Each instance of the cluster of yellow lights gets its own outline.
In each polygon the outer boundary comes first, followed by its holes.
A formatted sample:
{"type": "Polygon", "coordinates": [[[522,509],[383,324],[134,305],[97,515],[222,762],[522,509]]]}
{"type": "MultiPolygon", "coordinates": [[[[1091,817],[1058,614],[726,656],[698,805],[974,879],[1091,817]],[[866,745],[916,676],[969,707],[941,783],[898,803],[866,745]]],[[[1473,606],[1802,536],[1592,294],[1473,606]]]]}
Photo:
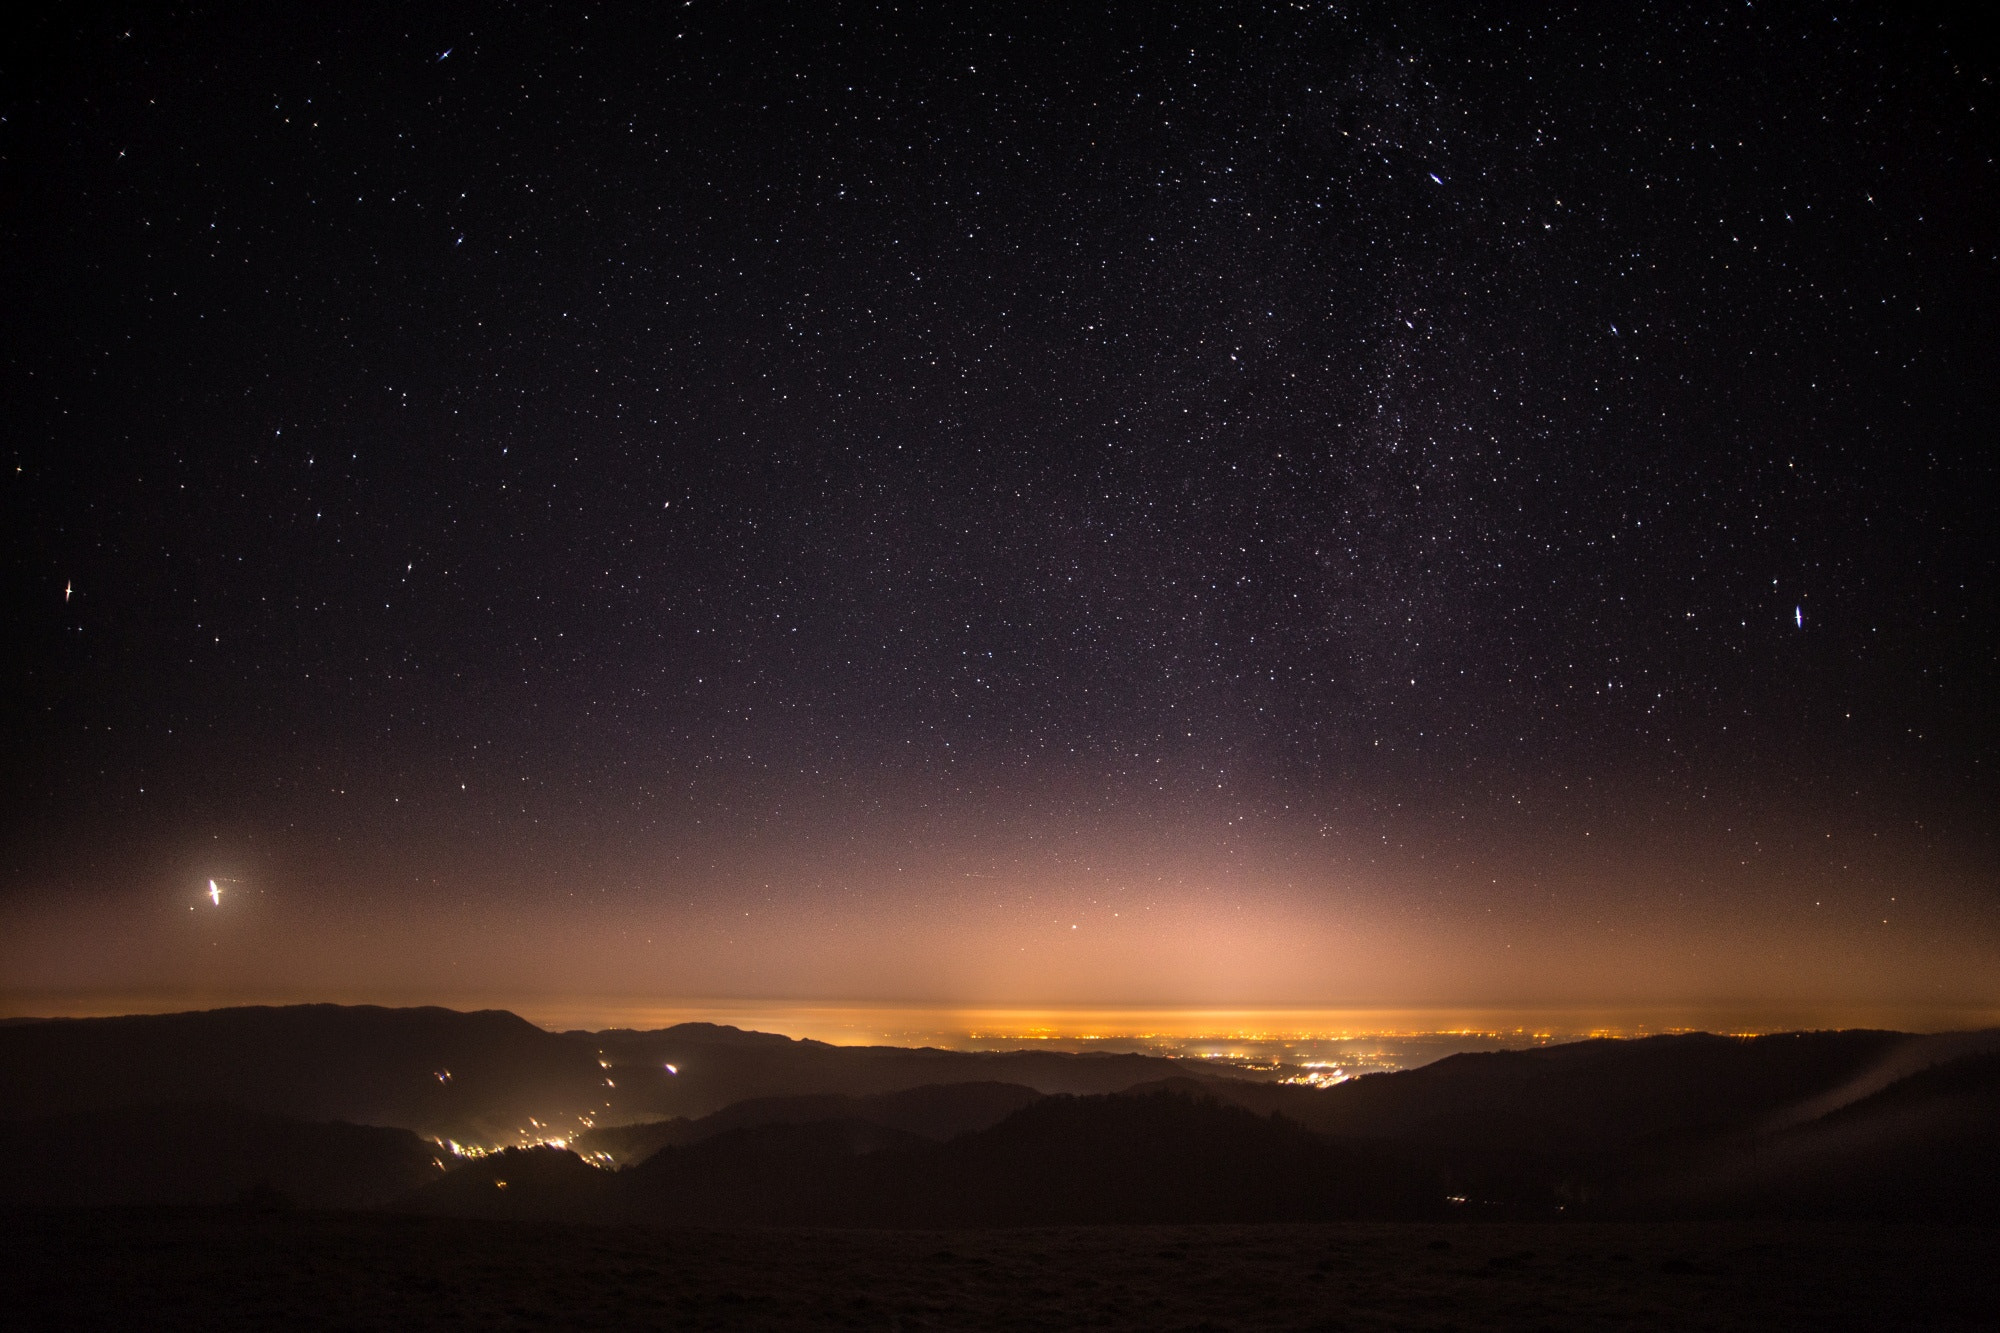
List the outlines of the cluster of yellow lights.
{"type": "MultiPolygon", "coordinates": [[[[1203,1035],[1156,1031],[1112,1034],[1100,1031],[1068,1031],[1056,1026],[1037,1025],[1019,1029],[969,1030],[965,1036],[976,1041],[1071,1041],[1094,1042],[1114,1040],[1168,1042],[1185,1047],[1199,1044],[1345,1042],[1436,1037],[1554,1041],[1569,1035],[1546,1030],[1474,1028],[1356,1031],[1352,1029],[1326,1030],[1241,1030],[1203,1035]]],[[[514,1142],[506,1144],[463,1144],[451,1139],[432,1140],[455,1157],[469,1161],[492,1156],[508,1148],[546,1147],[575,1152],[582,1160],[606,1170],[616,1166],[610,1153],[571,1148],[577,1133],[554,1132],[554,1128],[530,1116],[530,1127],[517,1130],[514,1142]]],[[[1304,1061],[1279,1083],[1327,1089],[1357,1077],[1342,1066],[1326,1061],[1304,1061]]],[[[1646,1035],[1648,1028],[1631,1029],[1597,1028],[1586,1033],[1590,1039],[1616,1039],[1646,1035]]],[[[1188,1053],[1205,1060],[1244,1060],[1244,1052],[1212,1050],[1188,1053]]],[[[577,1116],[582,1131],[594,1128],[593,1113],[577,1116]]],[[[1726,1034],[1743,1040],[1765,1035],[1754,1030],[1726,1034]]],[[[1669,1027],[1658,1030],[1668,1035],[1691,1032],[1693,1028],[1669,1027]]],[[[434,1076],[443,1084],[452,1081],[449,1070],[437,1070],[434,1076]]],[[[613,1064],[598,1053],[599,1068],[609,1071],[613,1064]]],[[[1257,1064],[1246,1067],[1276,1071],[1279,1064],[1257,1064]]],[[[673,1065],[666,1065],[668,1073],[679,1073],[673,1065]]],[[[616,1087],[607,1076],[605,1086],[616,1087]]]]}
{"type": "Polygon", "coordinates": [[[517,1129],[511,1142],[481,1144],[460,1142],[448,1138],[431,1140],[438,1146],[445,1149],[454,1157],[469,1161],[496,1155],[511,1148],[545,1147],[574,1152],[583,1160],[593,1165],[608,1168],[615,1164],[610,1155],[600,1151],[583,1151],[572,1146],[582,1132],[594,1129],[594,1113],[583,1113],[576,1117],[579,1129],[575,1131],[563,1131],[534,1117],[529,1117],[529,1127],[517,1129]]]}
{"type": "Polygon", "coordinates": [[[1323,1088],[1335,1086],[1348,1080],[1352,1077],[1339,1066],[1328,1062],[1307,1062],[1301,1067],[1303,1072],[1279,1080],[1282,1084],[1323,1088]]]}
{"type": "Polygon", "coordinates": [[[446,1149],[455,1157],[469,1161],[493,1156],[512,1148],[527,1148],[544,1147],[574,1152],[580,1159],[592,1165],[608,1169],[616,1164],[610,1154],[602,1151],[586,1151],[574,1148],[572,1138],[560,1135],[535,1137],[524,1132],[516,1143],[496,1145],[463,1144],[451,1139],[432,1140],[437,1145],[446,1149]]]}

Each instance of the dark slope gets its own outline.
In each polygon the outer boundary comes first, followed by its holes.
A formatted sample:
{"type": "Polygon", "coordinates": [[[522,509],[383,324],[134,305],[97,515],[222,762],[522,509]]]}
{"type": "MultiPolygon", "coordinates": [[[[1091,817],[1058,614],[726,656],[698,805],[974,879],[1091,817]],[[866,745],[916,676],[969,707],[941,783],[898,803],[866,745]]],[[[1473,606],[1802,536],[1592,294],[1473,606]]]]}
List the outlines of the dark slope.
{"type": "Polygon", "coordinates": [[[1792,1222],[1454,1226],[1425,1224],[1028,1228],[946,1231],[766,1228],[676,1230],[300,1210],[272,1217],[230,1209],[0,1211],[0,1324],[22,1330],[269,1333],[273,1330],[755,1330],[759,1333],[822,1333],[826,1330],[948,1330],[952,1333],[1159,1333],[1163,1330],[1368,1330],[1372,1333],[1434,1333],[1438,1330],[1725,1330],[1729,1333],[1991,1333],[2000,1292],[1992,1231],[1980,1228],[1863,1227],[1792,1222]]]}
{"type": "Polygon", "coordinates": [[[802,1124],[766,1124],[735,1129],[686,1148],[667,1148],[616,1179],[619,1214],[637,1220],[708,1225],[893,1225],[879,1207],[879,1171],[883,1160],[932,1146],[915,1136],[851,1119],[802,1124]]]}
{"type": "Polygon", "coordinates": [[[1359,1150],[1335,1143],[1282,1118],[1264,1117],[1205,1098],[1162,1092],[1143,1095],[1055,1096],[1038,1100],[995,1125],[940,1144],[854,1119],[742,1127],[686,1147],[666,1146],[637,1168],[615,1173],[593,1171],[565,1152],[515,1152],[478,1162],[421,1191],[405,1205],[415,1211],[485,1216],[646,1221],[673,1225],[955,1226],[1296,1221],[1424,1215],[1439,1208],[1435,1184],[1379,1147],[1359,1150]]]}
{"type": "Polygon", "coordinates": [[[1181,1062],[1145,1057],[1035,1052],[992,1054],[889,1048],[849,1048],[695,1023],[658,1032],[550,1033],[508,1012],[305,1005],[77,1020],[43,1020],[0,1027],[0,1118],[23,1118],[158,1102],[226,1103],[299,1119],[398,1125],[428,1135],[486,1141],[513,1141],[534,1119],[571,1128],[580,1113],[611,1121],[704,1116],[758,1097],[868,1097],[948,1083],[1013,1083],[1041,1092],[1111,1092],[1178,1072],[1181,1062]]]}
{"type": "Polygon", "coordinates": [[[701,1136],[693,1129],[699,1122],[677,1117],[669,1120],[648,1121],[592,1129],[573,1136],[567,1145],[578,1153],[620,1168],[636,1165],[664,1147],[696,1142],[701,1136]]]}
{"type": "Polygon", "coordinates": [[[936,1094],[969,1102],[926,1107],[922,1102],[758,1108],[685,1135],[674,1129],[647,1130],[652,1142],[691,1141],[735,1124],[851,1116],[937,1138],[994,1121],[1037,1091],[1114,1091],[1177,1071],[1178,1062],[1142,1057],[1033,1052],[992,1055],[892,1048],[844,1048],[699,1023],[650,1033],[549,1033],[509,1013],[312,1005],[77,1020],[43,1020],[0,1027],[0,1118],[27,1118],[164,1102],[227,1104],[295,1119],[397,1125],[430,1136],[489,1142],[518,1139],[536,1122],[572,1128],[582,1113],[613,1121],[709,1114],[758,1098],[878,1098],[941,1083],[1019,1085],[989,1105],[978,1093],[936,1094]]]}
{"type": "Polygon", "coordinates": [[[664,1144],[639,1172],[607,1175],[562,1154],[501,1191],[498,1158],[424,1193],[430,1207],[496,1207],[505,1215],[645,1216],[660,1220],[920,1224],[1385,1216],[1455,1194],[1465,1215],[1556,1216],[1839,1211],[1903,1216],[1990,1217],[1999,1115],[1992,1083],[1999,1034],[1808,1033],[1746,1039],[1691,1035],[1465,1055],[1324,1090],[1182,1074],[1188,1062],[1036,1052],[992,1055],[838,1047],[698,1025],[658,1033],[550,1034],[507,1014],[305,1006],[120,1019],[40,1022],[0,1027],[0,1118],[45,1122],[21,1133],[34,1147],[0,1174],[0,1185],[20,1198],[210,1200],[264,1180],[307,1201],[363,1202],[403,1187],[432,1154],[407,1138],[358,1141],[345,1121],[397,1125],[439,1135],[509,1137],[530,1119],[646,1105],[645,1086],[627,1102],[633,1057],[678,1056],[657,1085],[696,1105],[734,1086],[776,1087],[789,1095],[745,1099],[704,1117],[600,1132],[627,1161],[664,1144]],[[963,1069],[1022,1073],[1022,1081],[925,1085],[924,1078],[963,1069]],[[1148,1088],[1156,1095],[1041,1097],[1046,1087],[1148,1088]],[[112,1111],[164,1103],[235,1104],[239,1111],[112,1111]]]}
{"type": "MultiPolygon", "coordinates": [[[[666,1223],[921,1226],[1280,1220],[1414,1216],[1439,1208],[1454,1216],[1632,1217],[1832,1213],[1954,1220],[1991,1218],[2000,1153],[2000,1053],[1977,1050],[1984,1037],[1914,1038],[1865,1031],[1749,1039],[1677,1037],[1462,1057],[1425,1070],[1373,1077],[1329,1090],[1185,1079],[1110,1096],[1040,1098],[989,1127],[940,1143],[913,1142],[851,1116],[796,1124],[781,1119],[854,1108],[861,1100],[800,1099],[736,1107],[708,1122],[736,1128],[660,1152],[629,1172],[567,1178],[539,1215],[620,1217],[666,1223]],[[1970,1048],[1975,1052],[1878,1084],[1922,1056],[1970,1048]]],[[[535,1216],[519,1194],[506,1211],[535,1216]]]]}
{"type": "Polygon", "coordinates": [[[590,1165],[569,1151],[545,1146],[511,1149],[464,1164],[443,1178],[431,1181],[394,1202],[394,1211],[431,1215],[505,1219],[586,1220],[607,1218],[614,1213],[613,1175],[590,1165]]]}
{"type": "Polygon", "coordinates": [[[691,1145],[735,1129],[771,1124],[805,1124],[822,1121],[849,1120],[883,1127],[939,1142],[991,1126],[1043,1095],[1020,1085],[984,1082],[921,1087],[863,1097],[852,1097],[830,1094],[752,1099],[695,1120],[680,1119],[592,1130],[573,1139],[570,1145],[582,1153],[603,1153],[621,1166],[641,1162],[662,1147],[691,1145]]]}
{"type": "Polygon", "coordinates": [[[991,1128],[924,1151],[873,1158],[880,1222],[902,1225],[947,1226],[1295,1221],[1422,1215],[1441,1193],[1391,1153],[1337,1144],[1281,1117],[1265,1117],[1206,1098],[1157,1092],[1097,1097],[1051,1097],[1026,1108],[991,1128]]]}
{"type": "MultiPolygon", "coordinates": [[[[1279,1112],[1314,1129],[1350,1140],[1389,1142],[1435,1168],[1470,1213],[1545,1215],[1583,1211],[1604,1214],[1701,1206],[1741,1211],[1813,1194],[1807,1178],[1831,1170],[1838,1154],[1797,1148],[1798,1175],[1755,1196],[1739,1187],[1753,1155],[1768,1154],[1786,1127],[1800,1127],[1800,1143],[1834,1140],[1830,1129],[1847,1107],[1868,1104],[1897,1078],[1958,1053],[1992,1048],[2000,1033],[1923,1036],[1854,1030],[1738,1038],[1691,1034],[1622,1041],[1600,1040],[1525,1051],[1463,1054],[1415,1070],[1368,1076],[1325,1090],[1233,1082],[1200,1084],[1209,1094],[1261,1112],[1279,1112]],[[1699,1190],[1675,1182],[1707,1181],[1699,1190]]],[[[1876,1197],[1857,1184],[1855,1197],[1876,1197]]],[[[1937,1170],[1941,1156],[1921,1168],[1937,1170]]]]}
{"type": "Polygon", "coordinates": [[[504,1012],[309,1005],[228,1009],[180,1014],[40,1022],[0,1028],[0,1117],[26,1118],[160,1102],[229,1103],[259,1112],[307,1120],[396,1125],[426,1134],[456,1137],[513,1130],[531,1114],[545,1118],[604,1106],[604,1075],[588,1048],[504,1012]]]}
{"type": "Polygon", "coordinates": [[[1188,1062],[1137,1055],[1077,1054],[1050,1051],[972,1052],[886,1047],[841,1047],[697,1022],[652,1032],[617,1031],[569,1034],[604,1055],[617,1084],[615,1100],[620,1116],[648,1114],[697,1118],[754,1098],[807,1095],[867,1096],[931,1085],[983,1082],[1015,1083],[1042,1093],[1102,1094],[1181,1074],[1188,1062]]]}
{"type": "Polygon", "coordinates": [[[444,1179],[431,1182],[398,1204],[403,1211],[440,1215],[567,1220],[638,1220],[709,1226],[783,1224],[866,1225],[874,1216],[869,1176],[858,1166],[861,1157],[926,1144],[915,1136],[854,1120],[828,1120],[802,1124],[772,1123],[730,1129],[695,1145],[659,1149],[642,1168],[616,1172],[592,1167],[570,1151],[546,1147],[513,1149],[467,1164],[444,1179]]]}
{"type": "Polygon", "coordinates": [[[1878,1092],[1808,1122],[1737,1145],[1690,1170],[1652,1183],[1651,1200],[1660,1211],[1752,1216],[1879,1217],[1946,1222],[2000,1222],[2000,1051],[1988,1050],[1962,1056],[1904,1077],[1878,1092]]]}
{"type": "Polygon", "coordinates": [[[1931,1061],[1910,1059],[1912,1052],[1946,1058],[1980,1033],[1946,1039],[1886,1032],[1851,1031],[1784,1034],[1749,1038],[1688,1034],[1625,1040],[1604,1039],[1526,1050],[1458,1054],[1414,1070],[1369,1075],[1326,1089],[1203,1080],[1210,1094],[1262,1112],[1278,1111],[1319,1131],[1346,1136],[1512,1151],[1575,1155],[1699,1141],[1706,1137],[1817,1116],[1876,1087],[1869,1073],[1886,1067],[1904,1074],[1931,1061]]]}
{"type": "Polygon", "coordinates": [[[1500,1149],[1571,1154],[1696,1138],[1745,1124],[1848,1082],[1913,1039],[1905,1034],[1867,1031],[1786,1034],[1751,1038],[1690,1034],[1627,1040],[1596,1040],[1530,1050],[1461,1054],[1415,1070],[1364,1077],[1326,1091],[1307,1122],[1326,1132],[1500,1149]]]}
{"type": "Polygon", "coordinates": [[[0,1125],[7,1147],[0,1159],[0,1205],[217,1204],[257,1193],[303,1206],[350,1208],[381,1205],[442,1177],[437,1148],[407,1130],[337,1123],[308,1123],[226,1107],[172,1105],[89,1112],[0,1125]]]}
{"type": "Polygon", "coordinates": [[[1017,1084],[994,1082],[974,1082],[919,1087],[862,1097],[819,1096],[761,1099],[740,1103],[694,1123],[702,1131],[698,1137],[707,1137],[735,1128],[768,1123],[799,1123],[827,1119],[851,1119],[890,1128],[926,1139],[942,1141],[993,1125],[1044,1096],[1034,1089],[1017,1084]]]}

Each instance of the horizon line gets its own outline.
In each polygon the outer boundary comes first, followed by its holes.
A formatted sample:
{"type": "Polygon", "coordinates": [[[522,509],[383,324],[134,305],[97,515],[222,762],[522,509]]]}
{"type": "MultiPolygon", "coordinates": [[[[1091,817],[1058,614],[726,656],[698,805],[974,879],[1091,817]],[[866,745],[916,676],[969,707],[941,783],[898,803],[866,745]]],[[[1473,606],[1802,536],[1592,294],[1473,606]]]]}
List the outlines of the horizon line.
{"type": "Polygon", "coordinates": [[[771,999],[638,999],[634,997],[362,995],[316,997],[171,992],[0,996],[0,1020],[116,1017],[314,1003],[507,1011],[549,1031],[655,1030],[698,1021],[838,1045],[953,1045],[998,1042],[1297,1042],[1448,1036],[1541,1041],[1704,1031],[1729,1035],[1864,1028],[1913,1032],[1966,1031],[2000,1027],[2000,1005],[1788,1004],[1782,1002],[1495,1005],[1058,1005],[771,999]]]}

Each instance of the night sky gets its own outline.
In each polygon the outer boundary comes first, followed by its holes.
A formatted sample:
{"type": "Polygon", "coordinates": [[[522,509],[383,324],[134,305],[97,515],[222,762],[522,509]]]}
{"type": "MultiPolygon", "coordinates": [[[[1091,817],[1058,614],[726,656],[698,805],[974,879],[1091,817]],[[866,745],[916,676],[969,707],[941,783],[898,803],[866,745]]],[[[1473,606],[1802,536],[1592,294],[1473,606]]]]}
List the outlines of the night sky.
{"type": "Polygon", "coordinates": [[[1743,1021],[1943,1023],[2000,1011],[1995,545],[2000,285],[1997,52],[1953,12],[1908,5],[724,5],[52,7],[0,41],[0,406],[5,698],[0,828],[0,1005],[15,1013],[288,998],[515,1004],[559,996],[1195,1006],[1531,1006],[1741,1014],[1743,1021]]]}

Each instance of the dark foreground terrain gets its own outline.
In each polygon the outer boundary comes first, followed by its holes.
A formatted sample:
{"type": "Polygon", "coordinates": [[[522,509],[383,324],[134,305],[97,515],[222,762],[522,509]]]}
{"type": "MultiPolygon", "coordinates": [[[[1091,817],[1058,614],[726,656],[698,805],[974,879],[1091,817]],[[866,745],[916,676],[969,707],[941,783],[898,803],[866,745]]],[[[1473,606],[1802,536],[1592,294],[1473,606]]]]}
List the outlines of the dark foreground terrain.
{"type": "Polygon", "coordinates": [[[698,1230],[256,1210],[246,1209],[24,1210],[0,1215],[0,1284],[12,1329],[828,1328],[913,1329],[1993,1329],[2000,1318],[2000,1233],[1992,1229],[1778,1223],[1393,1224],[1015,1229],[960,1231],[698,1230]]]}

